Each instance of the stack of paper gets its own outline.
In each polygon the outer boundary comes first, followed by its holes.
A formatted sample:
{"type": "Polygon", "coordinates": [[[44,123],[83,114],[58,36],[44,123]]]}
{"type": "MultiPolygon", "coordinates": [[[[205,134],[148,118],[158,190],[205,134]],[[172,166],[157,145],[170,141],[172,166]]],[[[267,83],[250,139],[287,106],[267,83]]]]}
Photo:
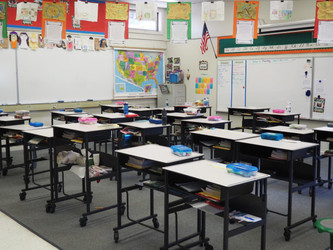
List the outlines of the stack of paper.
{"type": "Polygon", "coordinates": [[[287,152],[280,150],[273,150],[271,154],[271,157],[269,158],[280,160],[287,160],[287,152]]]}

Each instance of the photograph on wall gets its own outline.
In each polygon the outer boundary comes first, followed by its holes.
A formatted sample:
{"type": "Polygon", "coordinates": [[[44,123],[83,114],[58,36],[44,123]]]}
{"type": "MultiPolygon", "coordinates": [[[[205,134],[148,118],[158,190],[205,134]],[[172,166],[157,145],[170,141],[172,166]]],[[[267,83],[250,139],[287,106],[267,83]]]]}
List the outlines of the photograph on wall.
{"type": "Polygon", "coordinates": [[[123,50],[115,50],[115,75],[114,96],[118,97],[153,96],[157,96],[157,88],[158,84],[163,84],[164,80],[164,70],[163,59],[164,55],[163,52],[149,52],[145,51],[123,50]]]}

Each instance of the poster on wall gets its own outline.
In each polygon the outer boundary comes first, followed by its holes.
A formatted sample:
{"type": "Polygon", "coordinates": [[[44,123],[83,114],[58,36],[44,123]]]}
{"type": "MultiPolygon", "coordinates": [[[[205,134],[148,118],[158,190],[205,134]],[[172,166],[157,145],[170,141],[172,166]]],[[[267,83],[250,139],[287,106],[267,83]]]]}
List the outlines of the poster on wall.
{"type": "Polygon", "coordinates": [[[114,98],[129,97],[157,96],[157,88],[158,84],[163,84],[164,80],[164,56],[163,52],[147,51],[121,50],[115,49],[115,67],[114,98]]]}

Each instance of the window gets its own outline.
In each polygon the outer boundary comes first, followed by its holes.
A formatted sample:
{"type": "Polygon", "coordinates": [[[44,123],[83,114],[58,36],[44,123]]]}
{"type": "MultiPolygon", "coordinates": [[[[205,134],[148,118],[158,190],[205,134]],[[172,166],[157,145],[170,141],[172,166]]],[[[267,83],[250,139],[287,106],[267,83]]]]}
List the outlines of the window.
{"type": "Polygon", "coordinates": [[[154,21],[140,20],[136,19],[136,11],[130,9],[129,12],[129,28],[134,29],[146,30],[153,31],[157,31],[157,32],[161,31],[161,28],[159,24],[161,23],[160,20],[160,15],[158,11],[156,19],[158,21],[154,21]]]}

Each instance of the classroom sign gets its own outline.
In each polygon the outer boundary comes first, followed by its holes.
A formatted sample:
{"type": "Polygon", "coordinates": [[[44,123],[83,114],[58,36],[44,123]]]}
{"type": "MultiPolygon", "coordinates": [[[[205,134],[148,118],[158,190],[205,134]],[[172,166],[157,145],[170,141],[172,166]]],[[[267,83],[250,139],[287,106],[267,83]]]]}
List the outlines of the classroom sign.
{"type": "Polygon", "coordinates": [[[116,97],[157,96],[157,85],[163,83],[164,76],[163,53],[161,52],[150,52],[126,50],[115,50],[115,75],[114,96],[116,97]]]}

